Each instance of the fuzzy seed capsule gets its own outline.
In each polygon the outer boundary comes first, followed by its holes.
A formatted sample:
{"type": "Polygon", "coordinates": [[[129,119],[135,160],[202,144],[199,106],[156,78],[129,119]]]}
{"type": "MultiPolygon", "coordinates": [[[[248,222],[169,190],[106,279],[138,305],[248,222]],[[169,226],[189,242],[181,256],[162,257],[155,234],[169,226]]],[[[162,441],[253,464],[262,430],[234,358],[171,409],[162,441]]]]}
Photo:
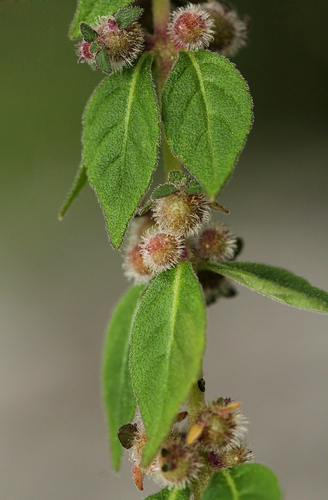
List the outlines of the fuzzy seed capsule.
{"type": "Polygon", "coordinates": [[[109,61],[113,71],[121,70],[123,67],[130,66],[142,52],[144,39],[143,33],[140,24],[137,22],[133,22],[124,29],[119,29],[119,23],[111,16],[102,16],[97,19],[95,26],[91,27],[99,34],[99,40],[106,47],[109,61]]]}
{"type": "Polygon", "coordinates": [[[242,47],[246,45],[247,41],[247,36],[249,25],[248,18],[241,19],[239,18],[235,9],[226,3],[222,2],[214,1],[200,5],[210,16],[214,23],[214,36],[210,44],[210,50],[215,51],[227,56],[232,56],[242,47]]]}
{"type": "Polygon", "coordinates": [[[178,488],[182,488],[189,484],[191,480],[196,479],[199,471],[203,464],[202,463],[196,448],[194,447],[187,446],[182,436],[177,436],[167,439],[159,453],[158,458],[158,471],[155,477],[160,484],[178,488]]]}
{"type": "Polygon", "coordinates": [[[182,238],[169,233],[161,232],[156,232],[153,230],[149,230],[144,237],[143,235],[141,246],[141,253],[145,266],[154,273],[159,273],[174,266],[183,257],[185,250],[182,238]]]}
{"type": "Polygon", "coordinates": [[[203,411],[199,414],[197,421],[189,430],[187,438],[187,443],[191,444],[196,441],[204,450],[217,452],[228,451],[233,448],[240,446],[240,442],[244,437],[247,430],[245,426],[247,422],[246,418],[240,413],[239,409],[240,403],[237,403],[224,400],[219,400],[206,406],[203,411]]]}
{"type": "Polygon", "coordinates": [[[182,190],[161,198],[155,199],[153,205],[154,218],[161,229],[169,232],[187,237],[197,233],[202,225],[210,219],[210,211],[205,197],[203,193],[189,194],[182,190]]]}
{"type": "Polygon", "coordinates": [[[177,10],[172,14],[172,19],[168,27],[168,32],[172,41],[178,50],[182,49],[189,50],[197,50],[206,48],[213,39],[213,32],[212,28],[214,23],[206,10],[201,9],[200,6],[190,4],[177,10]]]}
{"type": "Polygon", "coordinates": [[[237,239],[226,226],[213,226],[204,229],[199,236],[196,246],[196,252],[198,257],[203,260],[207,260],[211,262],[215,262],[225,260],[230,260],[234,257],[237,246],[237,239]]]}
{"type": "Polygon", "coordinates": [[[137,243],[130,247],[127,251],[125,255],[123,266],[127,278],[136,280],[134,281],[139,283],[148,281],[152,276],[152,272],[145,262],[143,257],[141,245],[137,243]]]}

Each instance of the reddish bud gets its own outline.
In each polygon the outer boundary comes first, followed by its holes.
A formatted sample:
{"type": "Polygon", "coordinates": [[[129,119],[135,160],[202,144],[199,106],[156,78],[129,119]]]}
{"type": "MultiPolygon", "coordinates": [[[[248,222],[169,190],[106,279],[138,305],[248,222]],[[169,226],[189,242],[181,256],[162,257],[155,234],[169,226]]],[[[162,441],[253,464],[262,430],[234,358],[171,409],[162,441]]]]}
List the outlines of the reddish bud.
{"type": "Polygon", "coordinates": [[[140,24],[137,22],[133,22],[124,29],[119,29],[119,24],[114,17],[108,16],[107,17],[103,16],[98,18],[95,26],[91,27],[99,34],[99,40],[106,46],[109,61],[112,69],[115,71],[121,70],[123,67],[130,66],[140,54],[143,48],[144,36],[140,24]]]}
{"type": "Polygon", "coordinates": [[[142,247],[137,243],[128,249],[125,255],[123,266],[126,275],[129,279],[133,279],[137,282],[144,282],[148,280],[152,276],[152,272],[150,268],[146,264],[143,258],[142,251],[142,247]]]}
{"type": "Polygon", "coordinates": [[[210,262],[214,262],[233,259],[236,249],[236,238],[226,226],[213,226],[211,227],[205,228],[199,236],[196,245],[196,253],[199,258],[203,260],[209,260],[210,262]]]}
{"type": "Polygon", "coordinates": [[[141,254],[143,258],[144,265],[153,272],[157,274],[172,267],[183,257],[184,247],[182,238],[169,233],[161,232],[155,232],[151,230],[143,237],[143,241],[141,244],[141,254]]]}
{"type": "Polygon", "coordinates": [[[173,13],[171,22],[168,27],[168,31],[171,39],[177,49],[196,50],[207,48],[213,38],[212,33],[213,21],[207,12],[196,5],[190,4],[185,7],[182,7],[173,13]]]}
{"type": "Polygon", "coordinates": [[[248,18],[240,19],[237,14],[234,8],[223,2],[212,1],[201,5],[201,6],[210,16],[214,23],[214,36],[210,44],[210,50],[215,51],[227,56],[232,56],[242,47],[247,44],[247,35],[249,28],[249,22],[248,18]]]}
{"type": "Polygon", "coordinates": [[[77,50],[76,53],[79,58],[78,61],[79,63],[84,62],[88,62],[89,64],[93,64],[95,60],[95,53],[90,52],[90,48],[92,44],[87,42],[88,41],[83,40],[81,43],[76,45],[77,50]]]}

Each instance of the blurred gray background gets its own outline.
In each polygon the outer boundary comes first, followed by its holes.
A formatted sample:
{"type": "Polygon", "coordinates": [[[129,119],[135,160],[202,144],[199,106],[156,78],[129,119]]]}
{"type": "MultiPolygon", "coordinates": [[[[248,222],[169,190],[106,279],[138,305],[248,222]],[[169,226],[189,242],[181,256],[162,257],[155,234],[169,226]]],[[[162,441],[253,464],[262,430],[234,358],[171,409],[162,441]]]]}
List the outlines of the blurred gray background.
{"type": "MultiPolygon", "coordinates": [[[[101,352],[106,325],[113,307],[128,285],[121,271],[122,253],[113,251],[107,239],[103,217],[92,190],[88,186],[60,224],[56,216],[80,162],[81,117],[86,100],[103,75],[77,63],[73,44],[66,36],[75,8],[75,0],[32,2],[0,0],[1,41],[0,139],[1,147],[1,233],[0,254],[1,258],[0,469],[0,496],[2,500],[87,500],[142,499],[158,489],[146,480],[144,493],[137,491],[131,479],[130,464],[125,456],[121,475],[115,475],[110,468],[106,429],[100,393],[101,352]]],[[[250,86],[255,105],[255,124],[234,175],[219,200],[232,211],[230,216],[221,216],[246,241],[242,259],[282,266],[306,278],[314,285],[328,290],[328,246],[327,35],[328,1],[302,1],[236,0],[240,14],[249,13],[253,20],[250,45],[234,59],[250,86]]],[[[208,399],[221,395],[240,400],[251,424],[249,435],[257,460],[271,467],[279,476],[287,500],[328,499],[328,364],[328,317],[289,308],[240,287],[237,299],[223,300],[210,308],[205,374],[208,399]]]]}

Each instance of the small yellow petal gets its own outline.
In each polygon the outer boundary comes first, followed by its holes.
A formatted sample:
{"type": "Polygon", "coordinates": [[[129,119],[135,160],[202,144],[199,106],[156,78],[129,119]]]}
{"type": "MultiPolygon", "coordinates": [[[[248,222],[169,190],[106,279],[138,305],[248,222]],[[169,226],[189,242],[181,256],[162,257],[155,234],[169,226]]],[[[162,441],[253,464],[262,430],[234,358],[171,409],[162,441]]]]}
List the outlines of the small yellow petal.
{"type": "Polygon", "coordinates": [[[186,440],[187,444],[190,445],[200,437],[203,432],[204,428],[205,425],[196,423],[190,427],[186,440]]]}

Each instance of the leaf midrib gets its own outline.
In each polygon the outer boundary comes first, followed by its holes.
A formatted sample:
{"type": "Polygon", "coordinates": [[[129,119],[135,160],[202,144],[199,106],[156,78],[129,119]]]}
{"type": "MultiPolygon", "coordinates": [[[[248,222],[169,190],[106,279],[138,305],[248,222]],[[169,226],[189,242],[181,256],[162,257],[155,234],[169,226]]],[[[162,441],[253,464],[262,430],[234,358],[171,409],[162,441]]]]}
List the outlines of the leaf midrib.
{"type": "Polygon", "coordinates": [[[211,134],[209,119],[209,111],[207,103],[206,94],[201,72],[200,71],[199,65],[195,57],[192,53],[188,53],[188,54],[197,74],[200,86],[200,89],[203,99],[205,105],[206,113],[207,130],[210,142],[211,159],[211,163],[212,173],[213,177],[216,178],[215,174],[214,165],[214,149],[212,133],[211,134]]]}
{"type": "Polygon", "coordinates": [[[240,496],[237,490],[235,483],[232,478],[229,472],[225,470],[222,470],[222,473],[226,480],[228,487],[229,487],[232,494],[232,500],[239,500],[240,498],[240,496]]]}

